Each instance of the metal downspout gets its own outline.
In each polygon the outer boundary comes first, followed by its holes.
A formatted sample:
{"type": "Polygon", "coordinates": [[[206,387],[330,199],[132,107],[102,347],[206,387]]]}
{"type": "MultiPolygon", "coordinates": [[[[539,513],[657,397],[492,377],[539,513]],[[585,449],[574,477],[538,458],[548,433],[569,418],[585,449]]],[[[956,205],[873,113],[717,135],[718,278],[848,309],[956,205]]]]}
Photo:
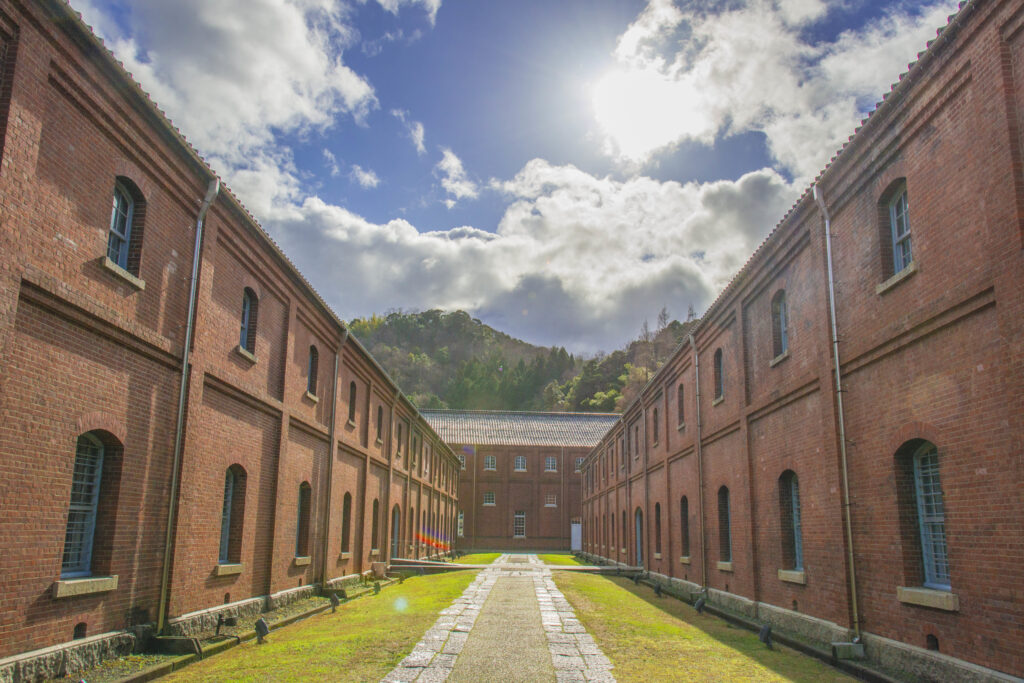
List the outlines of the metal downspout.
{"type": "Polygon", "coordinates": [[[847,542],[846,546],[848,558],[853,628],[857,639],[861,636],[860,630],[852,529],[850,513],[850,502],[842,383],[836,315],[836,306],[831,237],[831,220],[819,187],[816,183],[813,187],[813,196],[824,218],[831,334],[833,353],[840,454],[843,497],[843,515],[847,542]]]}
{"type": "Polygon", "coordinates": [[[708,586],[707,577],[707,559],[705,535],[704,488],[702,453],[702,444],[700,403],[701,393],[700,389],[699,358],[695,343],[694,334],[688,334],[689,343],[693,352],[693,358],[695,378],[696,408],[696,428],[695,443],[698,473],[698,506],[700,525],[701,573],[702,590],[707,591],[708,586]]]}
{"type": "Polygon", "coordinates": [[[162,633],[166,625],[166,615],[169,592],[169,581],[171,554],[179,484],[179,472],[183,443],[183,435],[186,399],[188,391],[189,360],[194,328],[199,265],[201,260],[200,252],[206,213],[219,192],[220,186],[219,178],[215,177],[209,183],[207,192],[202,202],[197,218],[186,327],[182,357],[182,367],[179,397],[177,409],[175,435],[168,514],[163,559],[157,623],[158,633],[162,633]]]}
{"type": "Polygon", "coordinates": [[[321,588],[326,588],[328,579],[327,574],[329,543],[331,502],[333,478],[333,463],[336,456],[336,418],[338,375],[340,367],[340,358],[349,333],[347,328],[344,328],[338,350],[334,353],[334,366],[332,383],[330,421],[328,427],[328,458],[326,478],[326,487],[323,520],[323,537],[322,552],[323,562],[321,570],[321,588]]]}

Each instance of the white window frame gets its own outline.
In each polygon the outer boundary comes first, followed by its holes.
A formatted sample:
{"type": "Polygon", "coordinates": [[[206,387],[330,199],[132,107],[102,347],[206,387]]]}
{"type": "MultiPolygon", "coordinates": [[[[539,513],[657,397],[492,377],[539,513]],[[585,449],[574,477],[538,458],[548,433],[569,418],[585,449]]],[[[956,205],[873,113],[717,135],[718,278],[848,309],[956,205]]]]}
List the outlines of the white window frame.
{"type": "Polygon", "coordinates": [[[586,457],[577,457],[575,461],[575,472],[582,472],[582,468],[586,457]]]}
{"type": "Polygon", "coordinates": [[[120,183],[115,183],[112,204],[112,211],[108,235],[107,257],[121,268],[127,270],[127,261],[130,241],[134,207],[134,201],[127,189],[120,183]],[[123,217],[123,223],[118,219],[123,217]]]}
{"type": "Polygon", "coordinates": [[[557,463],[557,456],[546,456],[545,461],[545,472],[558,472],[557,463]]]}
{"type": "Polygon", "coordinates": [[[516,455],[514,458],[514,472],[527,472],[527,459],[525,455],[516,455]]]}
{"type": "Polygon", "coordinates": [[[892,245],[894,274],[903,271],[913,260],[911,237],[909,222],[909,206],[907,188],[904,184],[895,194],[888,205],[892,245]]]}
{"type": "Polygon", "coordinates": [[[495,493],[491,491],[484,491],[483,494],[483,506],[496,506],[495,497],[495,493]]]}
{"type": "Polygon", "coordinates": [[[545,494],[545,507],[549,507],[553,508],[557,507],[557,494],[545,494]]]}
{"type": "Polygon", "coordinates": [[[515,511],[513,518],[513,538],[518,539],[522,539],[526,538],[526,515],[525,511],[515,511]]]}
{"type": "Polygon", "coordinates": [[[61,578],[87,577],[92,575],[91,565],[92,555],[105,449],[102,443],[93,434],[81,434],[77,441],[62,561],[61,578]],[[83,452],[83,447],[92,452],[83,452]],[[74,540],[75,535],[79,535],[79,540],[74,540]],[[79,499],[76,503],[76,493],[79,499]],[[85,460],[92,459],[91,463],[85,460]]]}
{"type": "Polygon", "coordinates": [[[492,455],[484,455],[484,471],[496,471],[496,456],[492,455]]]}
{"type": "Polygon", "coordinates": [[[924,586],[931,589],[950,591],[951,587],[945,526],[944,503],[939,470],[938,451],[932,443],[926,443],[917,450],[913,457],[914,482],[920,542],[924,574],[924,586]]]}
{"type": "Polygon", "coordinates": [[[466,467],[466,457],[464,454],[460,454],[457,456],[460,462],[460,469],[465,471],[466,467]]]}
{"type": "Polygon", "coordinates": [[[460,510],[457,516],[457,536],[461,538],[464,537],[464,511],[460,510]]]}

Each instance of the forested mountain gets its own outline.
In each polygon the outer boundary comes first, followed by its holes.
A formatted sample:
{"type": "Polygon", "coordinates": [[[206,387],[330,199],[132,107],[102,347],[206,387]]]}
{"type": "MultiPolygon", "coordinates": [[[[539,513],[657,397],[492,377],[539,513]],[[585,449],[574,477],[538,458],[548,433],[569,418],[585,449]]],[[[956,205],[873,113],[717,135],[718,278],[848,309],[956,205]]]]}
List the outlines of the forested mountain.
{"type": "Polygon", "coordinates": [[[349,327],[419,408],[603,411],[621,410],[633,399],[682,338],[687,325],[669,319],[664,309],[653,332],[644,322],[639,338],[622,350],[588,359],[574,356],[561,347],[537,347],[489,327],[463,311],[447,312],[432,310],[421,312],[394,312],[351,321],[349,327]]]}

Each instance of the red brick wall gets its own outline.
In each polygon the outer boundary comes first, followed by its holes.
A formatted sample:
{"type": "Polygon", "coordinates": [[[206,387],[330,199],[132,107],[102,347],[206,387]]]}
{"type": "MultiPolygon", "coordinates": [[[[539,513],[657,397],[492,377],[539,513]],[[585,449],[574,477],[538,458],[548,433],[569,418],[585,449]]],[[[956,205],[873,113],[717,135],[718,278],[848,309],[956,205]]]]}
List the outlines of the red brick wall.
{"type": "Polygon", "coordinates": [[[453,451],[466,455],[466,470],[462,470],[459,488],[459,507],[464,513],[464,537],[455,539],[457,547],[464,549],[498,549],[502,550],[533,549],[569,550],[571,521],[581,515],[581,497],[580,475],[575,470],[575,458],[586,455],[588,448],[576,448],[513,446],[477,446],[466,453],[461,445],[452,445],[453,451]],[[513,515],[520,510],[526,513],[526,538],[513,538],[513,515]],[[525,456],[527,464],[525,472],[514,472],[514,458],[520,455],[525,456]],[[545,461],[548,456],[556,457],[558,465],[558,472],[545,472],[545,461]],[[489,491],[495,494],[495,506],[483,506],[483,493],[489,491]],[[496,460],[496,471],[485,471],[485,458],[492,454],[496,460]],[[555,507],[547,507],[548,494],[555,496],[555,507]]]}
{"type": "MultiPolygon", "coordinates": [[[[862,630],[923,648],[932,635],[942,652],[1011,674],[1024,674],[1020,623],[1024,623],[1024,512],[1021,495],[1024,376],[1024,179],[1020,169],[1024,15],[1019,2],[973,3],[818,181],[831,214],[852,524],[858,603],[852,605],[844,528],[839,428],[829,324],[823,219],[810,194],[805,195],[706,314],[695,332],[700,361],[700,445],[695,405],[687,405],[686,425],[630,461],[632,482],[585,477],[584,521],[606,512],[629,512],[628,557],[589,548],[619,561],[634,561],[633,509],[643,505],[646,521],[667,494],[672,540],[678,539],[678,497],[689,496],[691,563],[650,559],[650,569],[851,627],[855,606],[862,630]],[[928,439],[938,448],[951,581],[960,608],[949,612],[899,601],[897,588],[923,585],[915,514],[898,488],[905,480],[898,450],[913,439],[928,439]],[[888,285],[886,192],[904,178],[908,192],[915,271],[888,285]],[[788,469],[799,476],[805,585],[781,580],[783,523],[778,477],[788,469]],[[718,570],[717,490],[729,485],[732,511],[733,571],[718,570]],[[787,291],[789,356],[773,364],[771,298],[778,289],[787,291]],[[713,352],[724,349],[725,400],[714,406],[713,352]],[[698,487],[703,486],[707,579],[701,574],[698,487]],[[668,494],[662,462],[668,458],[668,494]]],[[[691,348],[683,347],[621,419],[628,429],[656,407],[675,420],[675,388],[683,382],[688,403],[696,400],[691,348]]],[[[605,452],[622,431],[614,428],[588,458],[587,468],[599,474],[605,452]]]]}
{"type": "MultiPolygon", "coordinates": [[[[94,47],[67,7],[0,1],[0,203],[5,211],[0,237],[0,589],[0,657],[70,640],[76,623],[85,622],[90,636],[157,619],[176,418],[197,212],[211,174],[107,54],[94,47]],[[98,433],[108,446],[108,481],[104,485],[92,575],[117,574],[116,590],[54,600],[51,590],[60,573],[76,439],[85,432],[98,433]],[[144,288],[104,267],[112,191],[118,176],[132,180],[145,207],[137,275],[144,288]]],[[[369,490],[381,500],[380,559],[388,559],[391,507],[406,511],[413,490],[431,502],[437,526],[449,525],[458,480],[446,476],[458,463],[335,316],[319,300],[233,198],[223,191],[207,213],[200,270],[171,573],[169,615],[176,615],[369,569],[369,490]],[[242,571],[217,577],[225,472],[234,464],[245,471],[244,513],[239,525],[242,571]],[[428,476],[393,465],[392,421],[410,423],[435,460],[428,476]],[[309,565],[295,565],[298,490],[302,481],[311,484],[309,565]],[[259,296],[254,360],[238,350],[243,290],[249,287],[259,296]],[[340,517],[344,492],[353,493],[351,557],[340,554],[340,517]],[[309,345],[319,350],[317,392],[307,397],[309,345]],[[386,428],[379,444],[368,432],[378,405],[384,408],[386,428]],[[355,427],[347,427],[349,381],[358,382],[355,427]],[[337,384],[332,372],[340,352],[337,384]]]]}

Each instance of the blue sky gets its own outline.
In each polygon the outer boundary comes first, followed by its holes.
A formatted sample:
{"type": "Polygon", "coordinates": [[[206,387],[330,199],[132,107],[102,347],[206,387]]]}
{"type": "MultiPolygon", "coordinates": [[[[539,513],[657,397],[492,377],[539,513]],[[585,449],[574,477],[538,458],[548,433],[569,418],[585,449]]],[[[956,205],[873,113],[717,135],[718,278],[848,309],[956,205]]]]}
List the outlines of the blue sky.
{"type": "Polygon", "coordinates": [[[955,2],[876,3],[859,0],[741,0],[677,3],[666,0],[487,0],[70,0],[343,319],[394,309],[462,308],[500,329],[542,345],[558,344],[582,353],[618,348],[664,307],[681,319],[690,305],[702,312],[899,74],[956,9],[955,2]]]}

